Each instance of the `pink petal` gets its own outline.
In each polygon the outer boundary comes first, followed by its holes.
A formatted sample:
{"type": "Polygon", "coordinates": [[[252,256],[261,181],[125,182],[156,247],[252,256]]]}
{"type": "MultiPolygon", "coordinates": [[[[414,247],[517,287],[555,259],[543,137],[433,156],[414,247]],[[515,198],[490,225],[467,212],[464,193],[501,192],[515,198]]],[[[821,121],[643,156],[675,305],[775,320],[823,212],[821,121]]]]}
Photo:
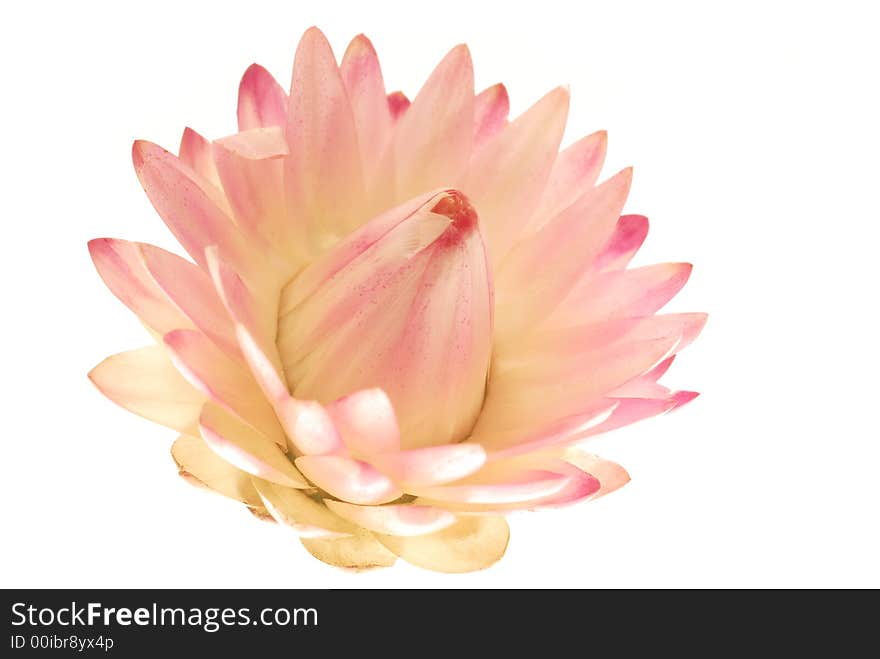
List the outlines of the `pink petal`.
{"type": "Polygon", "coordinates": [[[409,505],[360,506],[325,498],[325,503],[331,511],[367,530],[387,535],[410,537],[436,532],[449,526],[456,521],[456,516],[448,511],[427,506],[409,505]]]}
{"type": "Polygon", "coordinates": [[[181,312],[156,283],[144,264],[138,244],[122,240],[107,238],[91,240],[88,244],[90,255],[101,278],[114,295],[127,306],[149,327],[161,335],[175,329],[194,327],[189,318],[181,312]]]}
{"type": "Polygon", "coordinates": [[[193,179],[193,172],[175,157],[160,147],[145,141],[135,141],[132,153],[135,169],[143,187],[156,210],[178,240],[200,266],[205,267],[204,251],[207,246],[217,245],[226,256],[241,269],[248,262],[246,246],[233,222],[193,179]]]}
{"type": "Polygon", "coordinates": [[[407,110],[400,118],[395,130],[395,149],[398,199],[407,199],[439,187],[452,185],[460,179],[470,157],[473,139],[473,117],[474,99],[473,72],[470,54],[466,46],[460,45],[453,49],[437,66],[407,110]]]}
{"type": "Polygon", "coordinates": [[[494,264],[499,263],[527,225],[541,198],[562,138],[569,107],[569,94],[565,88],[557,88],[549,93],[499,133],[473,157],[464,189],[480,212],[480,216],[494,264]]]}
{"type": "Polygon", "coordinates": [[[372,43],[363,35],[358,35],[351,42],[343,57],[340,67],[341,74],[351,105],[358,136],[363,166],[366,172],[386,148],[391,136],[392,120],[379,61],[372,43]]]}
{"type": "Polygon", "coordinates": [[[443,484],[461,479],[479,470],[486,461],[486,452],[482,446],[470,442],[438,446],[434,446],[391,453],[373,455],[368,458],[375,467],[406,488],[413,487],[425,487],[443,484]]]}
{"type": "Polygon", "coordinates": [[[296,465],[307,478],[320,488],[335,497],[353,503],[363,505],[375,505],[389,502],[401,496],[402,492],[390,480],[368,464],[364,462],[340,456],[328,455],[312,455],[296,458],[296,465]]]}
{"type": "Polygon", "coordinates": [[[327,403],[362,388],[382,387],[393,403],[405,447],[454,442],[464,438],[479,413],[490,355],[492,325],[491,282],[475,212],[460,192],[446,191],[435,195],[413,213],[408,205],[375,219],[304,271],[282,292],[277,343],[286,376],[295,397],[327,403]]]}
{"type": "Polygon", "coordinates": [[[560,457],[578,468],[591,474],[598,480],[601,486],[593,498],[598,498],[616,490],[629,482],[630,477],[626,470],[618,464],[589,453],[577,448],[573,448],[565,451],[560,457]]]}
{"type": "Polygon", "coordinates": [[[594,271],[605,271],[621,269],[625,268],[643,243],[647,235],[649,227],[648,219],[640,215],[624,215],[619,218],[615,231],[594,261],[593,266],[594,271]]]}
{"type": "Polygon", "coordinates": [[[548,323],[559,326],[598,321],[619,317],[647,316],[656,312],[677,294],[688,280],[693,266],[687,263],[668,263],[627,270],[616,270],[596,275],[588,273],[578,282],[548,319],[548,323]]]}
{"type": "Polygon", "coordinates": [[[400,434],[393,408],[387,395],[380,389],[366,389],[337,400],[327,406],[327,411],[346,446],[351,452],[362,455],[399,451],[400,447],[400,434]]]}
{"type": "Polygon", "coordinates": [[[523,424],[506,428],[490,429],[478,428],[468,442],[478,442],[490,452],[488,460],[494,461],[533,452],[562,443],[569,437],[601,425],[609,419],[620,402],[616,400],[604,398],[588,404],[580,403],[581,410],[564,416],[558,416],[571,410],[573,406],[560,411],[552,411],[523,424]]]}
{"type": "Polygon", "coordinates": [[[281,446],[287,445],[284,436],[273,411],[246,369],[225,355],[202,334],[191,330],[177,330],[164,335],[164,341],[171,354],[171,360],[187,381],[221,407],[257,429],[281,446]]]}
{"type": "Polygon", "coordinates": [[[199,418],[199,427],[202,438],[211,449],[230,464],[250,474],[287,487],[302,488],[310,487],[280,449],[276,443],[250,426],[242,422],[215,406],[207,404],[199,418]]]}
{"type": "Polygon", "coordinates": [[[210,141],[205,138],[188,126],[184,131],[179,148],[179,157],[181,162],[190,168],[200,177],[203,182],[213,186],[212,194],[218,194],[222,189],[217,171],[213,160],[210,141]]]}
{"type": "Polygon", "coordinates": [[[405,112],[410,107],[411,102],[401,90],[388,94],[387,98],[388,108],[392,118],[392,121],[397,121],[405,112]]]}
{"type": "Polygon", "coordinates": [[[291,244],[294,234],[293,229],[288,222],[285,197],[283,152],[288,148],[278,127],[238,134],[235,139],[225,138],[214,143],[214,155],[219,173],[231,208],[242,230],[267,249],[287,255],[293,251],[291,244]],[[265,131],[273,131],[268,137],[265,131]],[[241,144],[247,138],[248,144],[241,144]]]}
{"type": "MultiPolygon", "coordinates": [[[[191,320],[193,325],[200,330],[228,355],[240,358],[240,353],[230,317],[220,300],[209,276],[195,265],[176,255],[151,245],[141,244],[139,247],[144,264],[156,283],[170,300],[191,320]]],[[[159,332],[165,334],[171,329],[159,332]]]]}
{"type": "Polygon", "coordinates": [[[607,132],[599,131],[581,139],[561,152],[555,161],[532,225],[536,229],[593,189],[605,159],[607,144],[607,132]]]}
{"type": "Polygon", "coordinates": [[[618,387],[652,369],[674,351],[679,342],[678,334],[649,339],[629,337],[593,350],[590,340],[579,346],[578,328],[574,328],[570,336],[557,336],[558,343],[541,352],[532,351],[512,364],[494,363],[482,412],[473,432],[473,436],[491,444],[493,434],[507,445],[518,427],[543,422],[549,423],[601,407],[602,400],[618,387]]]}
{"type": "Polygon", "coordinates": [[[287,96],[282,88],[267,70],[257,64],[252,64],[246,71],[241,80],[239,88],[237,116],[239,129],[241,131],[270,126],[282,126],[286,125],[287,109],[287,96]]]}
{"type": "Polygon", "coordinates": [[[507,124],[509,109],[509,99],[507,91],[504,85],[499,83],[488,88],[476,96],[474,106],[474,149],[478,148],[503,129],[507,124]]]}
{"type": "Polygon", "coordinates": [[[542,320],[561,302],[578,280],[584,270],[599,253],[613,232],[629,190],[632,176],[631,169],[626,169],[591,191],[556,217],[547,222],[541,231],[516,245],[505,260],[496,278],[496,316],[498,341],[508,341],[542,320]]]}
{"type": "Polygon", "coordinates": [[[669,410],[670,412],[683,406],[695,399],[700,395],[698,392],[688,391],[679,391],[672,394],[671,399],[674,403],[673,407],[669,410]]]}
{"type": "Polygon", "coordinates": [[[302,37],[296,52],[286,125],[286,134],[292,156],[285,160],[285,184],[287,191],[289,221],[298,223],[312,242],[310,246],[317,251],[344,236],[363,221],[364,193],[362,170],[356,128],[351,106],[332,51],[324,35],[316,28],[309,28],[302,37]]]}

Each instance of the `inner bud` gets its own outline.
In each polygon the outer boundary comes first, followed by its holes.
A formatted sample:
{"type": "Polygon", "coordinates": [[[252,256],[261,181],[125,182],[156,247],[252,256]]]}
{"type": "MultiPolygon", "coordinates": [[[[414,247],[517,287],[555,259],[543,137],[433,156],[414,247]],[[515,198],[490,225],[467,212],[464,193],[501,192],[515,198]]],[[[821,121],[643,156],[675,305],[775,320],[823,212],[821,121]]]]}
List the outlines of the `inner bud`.
{"type": "Polygon", "coordinates": [[[294,396],[327,403],[362,388],[380,387],[388,394],[396,411],[404,447],[418,447],[456,442],[467,438],[481,409],[491,352],[493,292],[486,255],[475,211],[465,196],[456,191],[446,191],[414,200],[372,220],[298,275],[282,292],[278,328],[278,346],[288,383],[294,396]]]}

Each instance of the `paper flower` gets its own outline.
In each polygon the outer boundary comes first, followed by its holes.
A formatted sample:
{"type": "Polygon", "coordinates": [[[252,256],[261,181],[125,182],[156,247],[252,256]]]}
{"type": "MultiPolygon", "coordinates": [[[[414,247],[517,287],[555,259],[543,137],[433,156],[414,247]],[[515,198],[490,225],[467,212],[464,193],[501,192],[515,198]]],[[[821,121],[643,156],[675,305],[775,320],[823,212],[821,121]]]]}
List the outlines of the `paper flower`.
{"type": "Polygon", "coordinates": [[[471,58],[465,45],[456,47],[442,60],[411,103],[400,91],[387,95],[374,48],[363,35],[353,39],[339,66],[324,35],[314,27],[304,34],[296,53],[289,97],[264,68],[251,65],[240,82],[237,133],[211,142],[187,128],[176,156],[147,141],[133,146],[134,167],[151,203],[193,261],[146,244],[103,238],[89,242],[91,256],[106,285],[148,326],[156,344],[107,358],[89,374],[103,394],[126,409],[181,432],[171,451],[183,478],[243,503],[255,513],[293,528],[311,553],[329,564],[357,568],[391,565],[397,557],[429,569],[454,572],[481,569],[503,556],[509,537],[506,513],[565,505],[602,496],[629,481],[624,468],[573,447],[584,439],[679,406],[697,394],[671,391],[658,383],[677,353],[694,339],[706,320],[703,314],[654,315],[686,282],[692,266],[680,263],[626,269],[647,234],[647,218],[621,214],[633,174],[627,169],[596,185],[606,148],[605,132],[592,134],[559,151],[569,104],[568,90],[556,88],[510,122],[507,93],[500,83],[474,95],[471,58]]]}

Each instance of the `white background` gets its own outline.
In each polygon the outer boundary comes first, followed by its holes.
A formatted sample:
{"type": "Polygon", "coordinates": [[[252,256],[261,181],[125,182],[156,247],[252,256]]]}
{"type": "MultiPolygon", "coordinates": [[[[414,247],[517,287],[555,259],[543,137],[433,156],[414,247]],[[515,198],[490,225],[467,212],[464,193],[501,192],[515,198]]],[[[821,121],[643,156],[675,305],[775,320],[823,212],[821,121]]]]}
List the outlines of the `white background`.
{"type": "Polygon", "coordinates": [[[2,77],[2,193],[3,405],[1,586],[429,587],[880,586],[878,379],[878,135],[877,22],[866,3],[714,3],[550,2],[284,2],[186,3],[178,1],[140,3],[16,3],[5,9],[0,42],[2,77]],[[581,507],[511,518],[512,540],[505,559],[485,572],[461,576],[436,575],[407,566],[353,576],[314,561],[284,529],[258,522],[235,505],[191,488],[179,479],[168,452],[174,433],[118,409],[93,389],[85,373],[106,355],[148,342],[135,318],[104,289],[87,255],[87,239],[106,235],[175,246],[137,184],[130,163],[130,141],[143,137],[175,149],[185,123],[214,138],[234,131],[237,79],[253,60],[287,83],[297,38],[312,23],[324,29],[339,56],[358,31],[370,36],[379,52],[389,87],[413,94],[445,51],[462,40],[471,46],[479,88],[504,80],[516,115],[555,84],[570,83],[573,97],[567,142],[602,127],[611,133],[606,175],[633,163],[636,180],[627,210],[649,214],[653,228],[638,262],[688,260],[696,264],[692,280],[670,309],[709,311],[705,334],[680,357],[667,378],[672,385],[705,394],[680,412],[604,436],[591,447],[628,467],[634,480],[617,494],[581,507]]]}

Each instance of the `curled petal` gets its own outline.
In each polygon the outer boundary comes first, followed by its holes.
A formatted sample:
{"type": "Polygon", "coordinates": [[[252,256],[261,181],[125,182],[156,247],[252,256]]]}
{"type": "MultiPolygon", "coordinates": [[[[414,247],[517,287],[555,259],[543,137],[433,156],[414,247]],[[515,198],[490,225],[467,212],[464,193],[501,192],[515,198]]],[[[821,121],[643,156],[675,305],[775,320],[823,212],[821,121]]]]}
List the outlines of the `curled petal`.
{"type": "Polygon", "coordinates": [[[291,243],[294,233],[288,222],[284,190],[284,170],[283,153],[288,148],[279,128],[255,130],[239,134],[234,141],[227,138],[214,143],[214,157],[231,207],[241,229],[268,249],[287,256],[296,252],[291,243]],[[267,132],[272,143],[258,142],[253,139],[258,136],[266,137],[267,132]],[[242,143],[243,136],[247,138],[246,148],[242,143]]]}
{"type": "Polygon", "coordinates": [[[400,433],[391,402],[381,389],[369,389],[360,391],[335,401],[327,406],[327,412],[349,451],[363,455],[392,452],[400,450],[400,433]]]}
{"type": "Polygon", "coordinates": [[[453,524],[456,520],[455,515],[448,511],[432,507],[406,504],[402,505],[360,506],[327,499],[325,505],[340,516],[370,531],[387,535],[404,536],[415,536],[436,532],[453,524]]]}
{"type": "Polygon", "coordinates": [[[333,496],[352,503],[364,505],[375,505],[389,502],[401,496],[402,492],[392,481],[365,462],[335,455],[311,455],[298,457],[295,464],[305,476],[319,487],[333,496]]]}
{"type": "Polygon", "coordinates": [[[391,535],[377,535],[380,542],[402,559],[416,566],[440,572],[455,573],[470,572],[487,568],[503,556],[509,540],[509,528],[503,517],[483,515],[459,517],[456,523],[435,533],[411,537],[391,535]]]}
{"type": "Polygon", "coordinates": [[[453,442],[464,438],[479,414],[490,356],[492,324],[492,285],[475,212],[463,195],[455,191],[445,191],[404,205],[373,220],[300,274],[282,293],[277,343],[288,382],[297,398],[316,400],[324,404],[363,388],[381,387],[393,403],[405,448],[453,442]]]}
{"type": "Polygon", "coordinates": [[[616,463],[586,452],[578,448],[569,448],[560,455],[562,459],[596,478],[602,486],[595,493],[594,498],[598,498],[616,490],[628,483],[631,477],[623,467],[616,463]]]}

